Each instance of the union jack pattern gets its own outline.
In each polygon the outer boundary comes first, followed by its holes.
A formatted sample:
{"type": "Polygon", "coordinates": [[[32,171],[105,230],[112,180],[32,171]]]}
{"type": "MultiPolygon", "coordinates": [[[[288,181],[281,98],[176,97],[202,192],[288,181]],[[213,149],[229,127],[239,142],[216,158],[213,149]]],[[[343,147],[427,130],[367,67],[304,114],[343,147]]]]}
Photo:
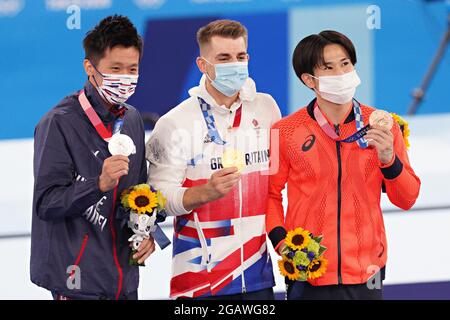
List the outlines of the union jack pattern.
{"type": "MultiPolygon", "coordinates": [[[[274,286],[271,260],[267,251],[265,225],[265,208],[268,176],[264,176],[257,172],[253,172],[242,176],[242,182],[225,197],[205,205],[188,215],[176,217],[174,225],[173,258],[173,265],[171,285],[171,297],[201,297],[213,295],[226,295],[258,290],[274,286]]],[[[183,186],[188,187],[203,184],[206,180],[191,180],[187,179],[183,186]]]]}

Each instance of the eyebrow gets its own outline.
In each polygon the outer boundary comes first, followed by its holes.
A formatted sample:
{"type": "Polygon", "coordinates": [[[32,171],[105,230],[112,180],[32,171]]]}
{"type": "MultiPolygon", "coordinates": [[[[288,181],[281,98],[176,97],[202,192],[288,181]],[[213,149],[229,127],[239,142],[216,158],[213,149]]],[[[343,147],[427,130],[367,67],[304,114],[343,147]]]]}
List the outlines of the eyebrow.
{"type": "MultiPolygon", "coordinates": [[[[327,65],[332,64],[334,63],[330,61],[326,62],[325,60],[324,65],[327,65]]],[[[350,58],[344,57],[346,58],[343,58],[339,61],[342,62],[349,59],[350,58]]]]}
{"type": "MultiPolygon", "coordinates": [[[[232,56],[228,53],[220,53],[216,55],[216,58],[227,58],[232,56]]],[[[247,52],[243,51],[244,52],[240,52],[236,55],[238,56],[245,55],[247,55],[247,52]]]]}
{"type": "MultiPolygon", "coordinates": [[[[123,66],[127,66],[127,65],[124,64],[120,62],[115,61],[117,62],[113,62],[112,61],[111,66],[117,66],[115,65],[123,66]]],[[[129,68],[130,67],[136,67],[140,64],[136,63],[132,63],[134,64],[128,65],[129,68]]]]}

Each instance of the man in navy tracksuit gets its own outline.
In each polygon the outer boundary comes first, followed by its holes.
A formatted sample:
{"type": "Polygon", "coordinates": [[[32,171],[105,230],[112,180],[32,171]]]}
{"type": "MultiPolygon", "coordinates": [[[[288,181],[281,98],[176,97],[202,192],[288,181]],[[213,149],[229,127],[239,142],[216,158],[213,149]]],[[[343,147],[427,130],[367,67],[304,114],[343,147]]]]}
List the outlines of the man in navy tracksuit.
{"type": "MultiPolygon", "coordinates": [[[[35,177],[33,207],[31,254],[31,281],[51,291],[55,299],[136,299],[139,280],[138,267],[129,265],[131,250],[128,239],[133,233],[117,216],[121,193],[125,188],[147,181],[147,169],[145,154],[144,127],[138,111],[125,103],[137,84],[139,62],[142,52],[142,41],[132,23],[124,16],[111,16],[102,20],[94,29],[89,32],[83,42],[86,55],[84,66],[88,79],[83,89],[65,98],[42,118],[35,130],[34,177],[35,177]],[[108,148],[108,142],[111,136],[118,128],[121,134],[129,136],[134,142],[135,152],[127,156],[119,154],[112,156],[108,148]],[[79,98],[82,91],[87,99],[84,105],[79,98]]],[[[141,263],[155,250],[153,238],[143,241],[136,256],[141,263]]]]}

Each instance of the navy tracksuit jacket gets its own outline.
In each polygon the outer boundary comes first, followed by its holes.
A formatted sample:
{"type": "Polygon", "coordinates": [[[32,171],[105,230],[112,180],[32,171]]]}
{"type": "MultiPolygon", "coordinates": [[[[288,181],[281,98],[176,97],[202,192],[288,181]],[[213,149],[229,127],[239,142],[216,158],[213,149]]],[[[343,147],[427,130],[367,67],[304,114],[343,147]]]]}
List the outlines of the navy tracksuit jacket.
{"type": "MultiPolygon", "coordinates": [[[[128,187],[147,181],[147,169],[145,154],[144,128],[142,118],[136,109],[128,105],[121,132],[131,137],[136,145],[136,154],[131,155],[128,175],[121,178],[115,198],[113,191],[103,193],[99,190],[98,181],[104,160],[111,156],[106,143],[99,135],[85,114],[78,101],[78,92],[65,98],[42,118],[35,129],[34,152],[34,186],[30,269],[32,282],[57,294],[74,298],[103,299],[125,299],[136,293],[139,281],[138,267],[128,265],[131,250],[127,239],[132,235],[130,228],[116,217],[120,200],[120,193],[128,187]],[[71,274],[74,265],[78,267],[79,273],[71,274]],[[114,200],[116,209],[113,213],[114,200]]],[[[100,96],[91,83],[87,82],[84,88],[89,101],[105,125],[112,127],[117,117],[106,109],[100,96]]]]}

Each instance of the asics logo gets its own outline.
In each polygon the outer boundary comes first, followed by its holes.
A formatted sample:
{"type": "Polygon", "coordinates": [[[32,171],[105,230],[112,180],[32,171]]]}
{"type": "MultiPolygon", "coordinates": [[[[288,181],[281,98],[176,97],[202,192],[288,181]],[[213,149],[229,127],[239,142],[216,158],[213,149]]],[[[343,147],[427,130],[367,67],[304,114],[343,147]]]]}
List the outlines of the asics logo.
{"type": "Polygon", "coordinates": [[[302,146],[302,151],[306,152],[310,150],[313,146],[315,142],[316,138],[315,135],[310,135],[308,136],[307,136],[305,141],[302,146]]]}

